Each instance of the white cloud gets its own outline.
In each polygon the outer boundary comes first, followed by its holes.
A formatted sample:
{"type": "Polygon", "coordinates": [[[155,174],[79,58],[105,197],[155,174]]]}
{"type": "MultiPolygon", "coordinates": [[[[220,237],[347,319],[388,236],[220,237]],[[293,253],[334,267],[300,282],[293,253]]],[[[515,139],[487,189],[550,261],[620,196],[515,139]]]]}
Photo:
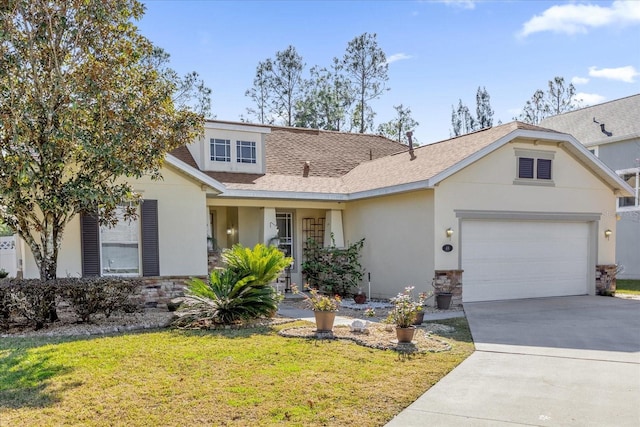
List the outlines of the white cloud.
{"type": "Polygon", "coordinates": [[[540,15],[535,16],[525,23],[519,35],[524,37],[537,32],[549,31],[559,33],[571,34],[584,33],[593,28],[606,26],[634,24],[640,23],[640,2],[616,0],[608,7],[591,4],[570,4],[556,5],[549,8],[540,15]]]}
{"type": "Polygon", "coordinates": [[[443,3],[449,6],[455,7],[463,9],[471,10],[475,9],[475,6],[478,1],[479,0],[441,0],[441,3],[443,3]]]}
{"type": "Polygon", "coordinates": [[[573,99],[582,107],[601,103],[607,99],[603,96],[598,94],[592,94],[580,92],[575,95],[573,99]]]}
{"type": "Polygon", "coordinates": [[[640,76],[640,72],[637,71],[633,66],[629,66],[614,68],[605,68],[599,69],[594,66],[589,67],[589,76],[594,77],[598,77],[612,80],[616,80],[628,83],[634,83],[637,76],[640,76]]]}
{"type": "Polygon", "coordinates": [[[589,82],[589,78],[588,78],[576,76],[571,79],[571,83],[572,83],[575,85],[581,85],[586,84],[589,82]]]}
{"type": "Polygon", "coordinates": [[[398,53],[396,54],[390,55],[387,59],[386,63],[389,64],[402,60],[404,60],[412,58],[413,57],[404,53],[398,53]]]}

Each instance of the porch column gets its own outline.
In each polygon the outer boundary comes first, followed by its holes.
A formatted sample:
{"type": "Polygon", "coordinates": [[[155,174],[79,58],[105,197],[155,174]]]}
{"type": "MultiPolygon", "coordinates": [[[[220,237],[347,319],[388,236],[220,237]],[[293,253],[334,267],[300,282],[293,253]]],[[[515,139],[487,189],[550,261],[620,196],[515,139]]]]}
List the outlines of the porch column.
{"type": "Polygon", "coordinates": [[[276,212],[275,208],[269,208],[265,207],[262,208],[263,212],[262,234],[262,241],[265,245],[269,245],[273,238],[278,236],[278,231],[276,217],[276,212]]]}
{"type": "Polygon", "coordinates": [[[331,236],[333,232],[333,239],[335,243],[335,246],[340,248],[345,246],[344,241],[344,235],[342,219],[342,210],[331,210],[326,212],[324,245],[329,247],[332,243],[331,236]]]}

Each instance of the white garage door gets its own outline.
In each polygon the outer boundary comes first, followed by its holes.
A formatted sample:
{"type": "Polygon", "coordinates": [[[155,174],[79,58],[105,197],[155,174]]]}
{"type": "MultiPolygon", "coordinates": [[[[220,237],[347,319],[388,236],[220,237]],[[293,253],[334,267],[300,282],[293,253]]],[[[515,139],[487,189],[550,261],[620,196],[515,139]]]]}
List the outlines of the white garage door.
{"type": "Polygon", "coordinates": [[[589,228],[587,223],[527,221],[505,221],[463,220],[461,234],[462,243],[463,302],[587,294],[589,270],[596,267],[589,265],[589,228]]]}

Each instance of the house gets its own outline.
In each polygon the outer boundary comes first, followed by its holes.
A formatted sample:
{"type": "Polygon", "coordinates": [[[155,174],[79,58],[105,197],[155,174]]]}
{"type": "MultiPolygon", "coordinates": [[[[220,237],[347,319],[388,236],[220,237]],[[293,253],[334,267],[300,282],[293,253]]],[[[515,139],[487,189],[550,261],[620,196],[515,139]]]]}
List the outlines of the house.
{"type": "Polygon", "coordinates": [[[616,260],[623,270],[617,275],[621,279],[640,279],[640,197],[640,93],[628,97],[584,108],[544,119],[541,124],[542,126],[572,135],[631,186],[634,191],[632,197],[619,197],[616,212],[618,216],[616,246],[616,260]]]}
{"type": "MultiPolygon", "coordinates": [[[[463,282],[461,297],[463,302],[596,293],[596,271],[615,268],[616,197],[630,197],[632,189],[571,135],[515,122],[413,149],[379,136],[217,121],[207,121],[203,138],[167,154],[162,181],[138,180],[133,185],[143,196],[140,219],[132,223],[121,222],[115,229],[99,228],[92,218],[78,218],[69,225],[63,240],[58,267],[58,275],[146,275],[164,297],[184,278],[208,273],[207,245],[227,248],[237,242],[249,247],[257,243],[276,243],[295,260],[290,273],[292,282],[303,283],[301,268],[304,241],[308,238],[341,246],[365,238],[361,264],[371,278],[372,297],[391,298],[409,284],[428,291],[434,276],[463,282]]],[[[23,245],[21,250],[25,277],[37,277],[35,262],[23,245]]]]}

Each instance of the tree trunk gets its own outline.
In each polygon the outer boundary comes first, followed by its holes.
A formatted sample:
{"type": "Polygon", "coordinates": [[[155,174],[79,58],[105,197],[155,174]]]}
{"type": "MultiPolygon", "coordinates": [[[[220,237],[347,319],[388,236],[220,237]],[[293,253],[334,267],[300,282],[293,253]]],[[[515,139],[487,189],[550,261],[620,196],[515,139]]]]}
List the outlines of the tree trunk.
{"type": "MultiPolygon", "coordinates": [[[[44,254],[44,256],[40,262],[40,279],[47,282],[51,281],[55,281],[57,278],[57,250],[55,250],[55,256],[51,256],[50,254],[44,254]]],[[[50,307],[48,316],[49,322],[54,322],[59,319],[56,308],[55,299],[55,293],[51,294],[52,301],[50,301],[50,307]]]]}

